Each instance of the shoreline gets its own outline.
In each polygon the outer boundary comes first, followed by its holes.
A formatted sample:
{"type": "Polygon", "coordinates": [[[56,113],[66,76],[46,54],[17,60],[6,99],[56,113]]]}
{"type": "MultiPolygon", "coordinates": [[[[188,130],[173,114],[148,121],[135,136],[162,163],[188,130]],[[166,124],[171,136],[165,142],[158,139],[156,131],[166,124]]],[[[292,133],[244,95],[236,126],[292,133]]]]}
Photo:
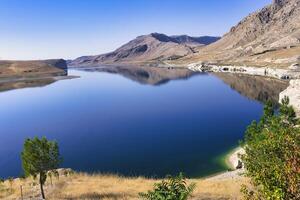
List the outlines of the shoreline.
{"type": "Polygon", "coordinates": [[[228,171],[224,171],[219,173],[213,174],[209,176],[201,178],[198,179],[205,180],[226,180],[237,179],[242,178],[242,174],[244,173],[244,168],[238,169],[236,168],[240,159],[239,158],[239,154],[244,154],[245,152],[243,148],[239,146],[234,148],[233,149],[226,153],[222,159],[222,161],[224,164],[228,169],[228,171]]]}
{"type": "Polygon", "coordinates": [[[225,156],[225,162],[226,166],[232,170],[236,170],[236,168],[238,165],[239,159],[240,161],[239,155],[244,154],[245,152],[245,150],[241,147],[239,146],[235,148],[231,151],[225,156]]]}
{"type": "Polygon", "coordinates": [[[299,70],[287,69],[276,68],[264,67],[241,66],[223,65],[225,66],[209,64],[197,63],[192,63],[187,66],[187,68],[193,71],[208,72],[217,72],[230,73],[243,74],[259,76],[267,77],[286,80],[296,79],[300,79],[300,72],[299,70]]]}

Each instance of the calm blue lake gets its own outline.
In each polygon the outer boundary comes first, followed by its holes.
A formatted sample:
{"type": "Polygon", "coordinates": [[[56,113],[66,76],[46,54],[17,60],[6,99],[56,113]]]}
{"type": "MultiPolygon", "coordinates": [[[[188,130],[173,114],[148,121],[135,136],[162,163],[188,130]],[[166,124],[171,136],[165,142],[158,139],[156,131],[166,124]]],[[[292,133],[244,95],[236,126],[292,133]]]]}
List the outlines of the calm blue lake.
{"type": "Polygon", "coordinates": [[[149,73],[140,71],[108,71],[111,72],[69,70],[69,75],[81,76],[80,78],[58,81],[54,83],[38,87],[11,90],[0,93],[0,177],[18,176],[22,174],[20,155],[25,138],[37,136],[44,136],[59,143],[61,155],[64,159],[62,166],[85,172],[101,172],[118,173],[124,175],[141,175],[155,177],[163,177],[168,174],[174,174],[182,172],[191,177],[198,177],[222,171],[227,169],[217,160],[223,154],[238,145],[238,141],[242,138],[246,127],[253,119],[258,119],[262,112],[262,104],[234,90],[232,85],[228,85],[216,75],[181,72],[177,75],[173,69],[171,78],[158,71],[149,73]]]}

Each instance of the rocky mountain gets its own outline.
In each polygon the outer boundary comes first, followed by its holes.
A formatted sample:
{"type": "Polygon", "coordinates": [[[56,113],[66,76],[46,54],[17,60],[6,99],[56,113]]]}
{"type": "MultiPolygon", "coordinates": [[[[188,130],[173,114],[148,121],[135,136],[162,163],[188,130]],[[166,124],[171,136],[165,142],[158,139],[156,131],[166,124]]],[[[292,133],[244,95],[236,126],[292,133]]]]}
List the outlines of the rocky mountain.
{"type": "Polygon", "coordinates": [[[174,36],[168,36],[163,34],[157,33],[152,33],[148,35],[143,35],[138,37],[124,45],[119,48],[113,52],[101,55],[91,56],[86,56],[80,57],[68,63],[71,66],[90,66],[102,64],[144,65],[153,65],[157,66],[161,62],[167,60],[175,60],[184,56],[196,53],[198,48],[212,43],[216,41],[220,38],[218,37],[211,37],[207,36],[201,37],[191,37],[186,35],[174,36]]]}
{"type": "Polygon", "coordinates": [[[263,66],[273,66],[284,67],[300,61],[300,0],[273,0],[272,4],[265,7],[258,11],[251,14],[242,20],[218,41],[204,48],[198,53],[181,59],[182,63],[187,63],[203,61],[224,64],[245,64],[263,66]]]}
{"type": "Polygon", "coordinates": [[[33,78],[42,77],[59,76],[68,74],[67,73],[67,65],[65,60],[61,59],[53,59],[49,60],[45,60],[25,61],[9,61],[1,60],[0,63],[0,76],[1,80],[5,80],[5,78],[14,78],[35,77],[33,78]]]}

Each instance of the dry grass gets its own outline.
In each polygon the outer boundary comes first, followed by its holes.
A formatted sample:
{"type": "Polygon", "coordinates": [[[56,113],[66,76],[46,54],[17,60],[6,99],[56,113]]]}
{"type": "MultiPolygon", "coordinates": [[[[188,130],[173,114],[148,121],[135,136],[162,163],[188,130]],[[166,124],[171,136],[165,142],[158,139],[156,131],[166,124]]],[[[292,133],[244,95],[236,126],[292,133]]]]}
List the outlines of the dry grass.
{"type": "MultiPolygon", "coordinates": [[[[77,173],[67,176],[63,176],[61,175],[59,179],[53,177],[53,186],[48,178],[45,187],[46,199],[57,200],[95,199],[108,200],[132,200],[139,199],[137,195],[141,192],[145,192],[153,188],[153,184],[161,180],[147,179],[142,177],[130,178],[121,177],[114,175],[90,175],[82,173],[77,173]]],[[[229,177],[224,179],[215,178],[209,179],[192,179],[187,181],[198,184],[191,199],[196,200],[207,199],[241,199],[240,188],[241,184],[247,183],[246,178],[240,177],[232,178],[229,177]]],[[[35,180],[29,178],[24,180],[16,179],[11,184],[8,180],[1,184],[0,189],[0,199],[21,199],[20,185],[22,185],[24,199],[38,199],[40,196],[39,186],[35,180]]]]}

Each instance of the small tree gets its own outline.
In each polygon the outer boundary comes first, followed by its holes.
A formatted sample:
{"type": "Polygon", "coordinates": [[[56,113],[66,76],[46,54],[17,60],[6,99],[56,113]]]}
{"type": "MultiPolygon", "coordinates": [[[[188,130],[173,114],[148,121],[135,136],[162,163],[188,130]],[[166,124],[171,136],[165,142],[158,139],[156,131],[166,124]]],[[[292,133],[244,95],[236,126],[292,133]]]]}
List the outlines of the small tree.
{"type": "Polygon", "coordinates": [[[52,179],[53,173],[54,172],[50,171],[47,173],[47,175],[50,179],[51,187],[53,184],[52,179]]]}
{"type": "Polygon", "coordinates": [[[38,176],[39,177],[39,181],[42,198],[45,199],[45,195],[44,193],[43,186],[46,180],[48,171],[58,168],[62,160],[59,153],[59,148],[57,142],[53,141],[49,141],[44,137],[40,139],[36,137],[32,139],[27,139],[25,140],[23,152],[21,154],[23,169],[26,176],[32,175],[34,178],[38,176]]]}
{"type": "Polygon", "coordinates": [[[171,177],[171,176],[167,177],[167,180],[164,180],[160,183],[155,184],[154,187],[153,191],[149,191],[146,193],[140,193],[140,197],[143,199],[148,200],[187,200],[191,195],[196,185],[193,183],[189,185],[186,183],[186,179],[184,177],[182,173],[180,173],[179,176],[175,177],[171,177]]]}
{"type": "Polygon", "coordinates": [[[297,121],[296,116],[296,114],[294,110],[290,105],[289,107],[289,98],[285,96],[282,100],[281,103],[280,110],[279,108],[280,115],[283,121],[284,119],[286,123],[293,125],[295,125],[297,121]]]}
{"type": "Polygon", "coordinates": [[[269,123],[271,119],[274,115],[274,103],[273,105],[272,101],[268,100],[265,105],[264,107],[263,114],[263,115],[260,122],[261,122],[261,125],[264,125],[269,123]]]}
{"type": "Polygon", "coordinates": [[[68,170],[64,170],[63,173],[66,178],[69,174],[69,171],[68,170]]]}
{"type": "Polygon", "coordinates": [[[58,171],[57,170],[53,170],[55,171],[52,171],[54,178],[55,176],[57,180],[59,180],[59,176],[60,176],[58,171]]]}

